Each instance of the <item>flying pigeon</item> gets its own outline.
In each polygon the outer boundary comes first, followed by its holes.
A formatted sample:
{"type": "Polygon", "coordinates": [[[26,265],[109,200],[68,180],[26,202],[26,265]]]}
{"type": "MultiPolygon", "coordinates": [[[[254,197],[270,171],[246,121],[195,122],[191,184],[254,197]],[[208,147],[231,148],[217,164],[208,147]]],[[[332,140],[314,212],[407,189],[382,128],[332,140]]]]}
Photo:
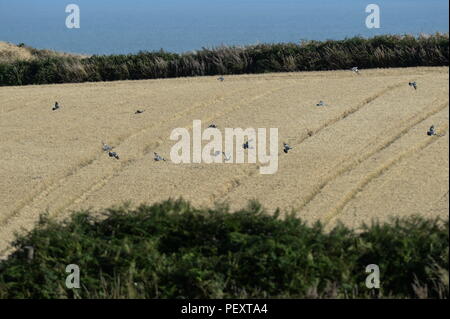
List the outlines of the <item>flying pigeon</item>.
{"type": "Polygon", "coordinates": [[[154,160],[157,161],[166,161],[165,159],[155,152],[154,153],[154,160]]]}
{"type": "Polygon", "coordinates": [[[351,70],[352,71],[356,73],[356,74],[360,74],[359,71],[358,67],[352,67],[351,70]]]}
{"type": "Polygon", "coordinates": [[[413,87],[416,91],[417,89],[417,84],[414,80],[414,82],[409,82],[409,86],[413,87]]]}
{"type": "Polygon", "coordinates": [[[284,148],[283,150],[285,154],[286,152],[286,154],[290,151],[288,150],[294,149],[287,144],[288,143],[283,143],[284,148]]]}
{"type": "Polygon", "coordinates": [[[103,142],[102,141],[103,147],[102,145],[102,150],[106,152],[106,151],[110,151],[114,148],[108,145],[103,142]]]}
{"type": "Polygon", "coordinates": [[[321,101],[317,104],[315,105],[317,106],[326,106],[326,104],[322,101],[321,101]]]}
{"type": "Polygon", "coordinates": [[[222,152],[222,153],[224,157],[225,161],[229,161],[231,159],[231,155],[229,156],[227,156],[225,152],[222,152]]]}
{"type": "Polygon", "coordinates": [[[250,147],[249,142],[253,141],[251,140],[246,141],[243,145],[243,148],[246,149],[253,149],[253,147],[250,147]]]}
{"type": "Polygon", "coordinates": [[[119,159],[119,155],[115,152],[110,151],[109,154],[110,157],[115,157],[113,158],[119,159]]]}
{"type": "Polygon", "coordinates": [[[436,133],[434,125],[432,125],[427,132],[428,137],[429,136],[433,136],[438,134],[436,133]]]}
{"type": "Polygon", "coordinates": [[[55,102],[55,104],[53,108],[51,109],[54,111],[59,109],[60,107],[58,103],[59,102],[55,102]]]}

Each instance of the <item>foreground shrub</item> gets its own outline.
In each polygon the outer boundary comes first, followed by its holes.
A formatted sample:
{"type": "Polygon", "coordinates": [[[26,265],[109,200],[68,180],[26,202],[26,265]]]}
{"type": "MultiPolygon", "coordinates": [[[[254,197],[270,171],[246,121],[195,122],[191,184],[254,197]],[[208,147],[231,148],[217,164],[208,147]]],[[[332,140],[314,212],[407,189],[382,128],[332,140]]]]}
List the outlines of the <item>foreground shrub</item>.
{"type": "Polygon", "coordinates": [[[248,208],[232,213],[225,207],[210,209],[194,209],[186,201],[170,201],[142,207],[133,210],[125,207],[105,210],[99,219],[88,212],[75,213],[64,223],[52,220],[43,215],[35,229],[26,235],[18,237],[14,244],[17,250],[6,260],[0,263],[0,297],[7,298],[364,298],[372,297],[425,298],[448,298],[448,223],[416,217],[394,220],[389,223],[366,225],[358,233],[339,225],[327,233],[319,222],[310,226],[292,214],[280,219],[279,213],[268,214],[256,203],[250,203],[248,208]],[[381,272],[381,289],[376,291],[367,289],[365,267],[370,264],[378,264],[381,272]],[[69,263],[79,265],[81,272],[81,288],[72,290],[65,287],[66,267],[69,263]],[[26,246],[34,247],[34,259],[28,260],[26,246]]]}

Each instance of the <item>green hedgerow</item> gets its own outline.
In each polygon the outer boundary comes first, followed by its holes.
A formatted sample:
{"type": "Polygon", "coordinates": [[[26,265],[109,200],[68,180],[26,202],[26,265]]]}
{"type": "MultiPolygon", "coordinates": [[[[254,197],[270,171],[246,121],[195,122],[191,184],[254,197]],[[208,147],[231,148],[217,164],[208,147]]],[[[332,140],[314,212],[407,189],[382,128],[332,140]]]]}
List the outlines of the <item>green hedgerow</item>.
{"type": "Polygon", "coordinates": [[[281,218],[279,211],[269,215],[259,204],[252,202],[244,209],[231,213],[225,205],[210,209],[196,209],[183,200],[171,200],[149,206],[144,205],[134,209],[123,207],[108,209],[96,217],[88,211],[74,213],[66,222],[58,222],[43,215],[35,229],[25,235],[18,237],[14,243],[16,251],[0,264],[0,298],[358,298],[385,297],[408,298],[448,298],[448,222],[414,217],[364,225],[359,233],[340,225],[327,232],[321,224],[308,225],[292,213],[281,218]],[[381,288],[375,292],[365,287],[365,267],[370,264],[378,264],[381,274],[381,288]],[[81,272],[81,289],[67,289],[65,267],[70,264],[78,265],[81,272]],[[30,261],[26,255],[26,246],[34,247],[34,258],[30,261]]]}
{"type": "Polygon", "coordinates": [[[162,50],[153,52],[140,52],[136,54],[82,57],[50,54],[31,49],[36,59],[29,61],[18,61],[7,64],[0,64],[0,86],[76,82],[99,81],[132,80],[196,76],[277,72],[312,71],[347,69],[357,65],[360,69],[377,68],[429,66],[449,66],[449,35],[437,33],[429,36],[422,35],[417,37],[412,36],[384,35],[366,39],[361,37],[356,37],[343,40],[313,41],[303,41],[299,43],[262,44],[243,47],[229,47],[223,46],[213,49],[204,48],[199,51],[182,54],[169,53],[162,50]]]}

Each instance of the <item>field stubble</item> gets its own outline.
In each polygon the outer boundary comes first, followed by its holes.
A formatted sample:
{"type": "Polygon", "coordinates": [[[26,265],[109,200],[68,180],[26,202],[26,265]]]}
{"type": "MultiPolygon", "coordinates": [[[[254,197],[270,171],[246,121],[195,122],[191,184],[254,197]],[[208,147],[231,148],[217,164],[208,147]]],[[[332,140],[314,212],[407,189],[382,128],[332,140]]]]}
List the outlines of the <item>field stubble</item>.
{"type": "Polygon", "coordinates": [[[296,209],[301,217],[309,221],[321,220],[332,224],[339,220],[353,227],[371,219],[414,214],[446,217],[448,211],[448,68],[408,68],[363,71],[360,76],[344,71],[230,76],[222,83],[211,77],[100,83],[72,84],[0,88],[0,166],[0,250],[7,249],[14,232],[22,228],[30,229],[40,213],[46,211],[55,216],[64,216],[67,211],[83,208],[101,208],[130,201],[134,204],[149,203],[170,198],[182,197],[197,205],[209,206],[218,201],[228,201],[232,208],[240,208],[252,199],[257,199],[268,209],[296,209]],[[279,128],[279,144],[285,141],[295,148],[288,154],[280,153],[278,173],[271,175],[259,175],[256,165],[182,164],[153,162],[152,155],[155,151],[168,158],[173,141],[169,140],[170,132],[177,127],[191,128],[194,119],[202,120],[204,128],[212,122],[223,128],[279,128]],[[101,151],[101,140],[114,145],[122,160],[114,161],[101,151]],[[434,123],[442,137],[429,137],[424,133],[434,123]],[[63,107],[56,112],[51,112],[51,104],[58,100],[63,107]],[[407,83],[413,80],[418,82],[418,90],[414,91],[407,83]],[[330,106],[319,108],[315,106],[321,99],[330,106]],[[144,114],[134,115],[136,109],[145,109],[144,114]]]}

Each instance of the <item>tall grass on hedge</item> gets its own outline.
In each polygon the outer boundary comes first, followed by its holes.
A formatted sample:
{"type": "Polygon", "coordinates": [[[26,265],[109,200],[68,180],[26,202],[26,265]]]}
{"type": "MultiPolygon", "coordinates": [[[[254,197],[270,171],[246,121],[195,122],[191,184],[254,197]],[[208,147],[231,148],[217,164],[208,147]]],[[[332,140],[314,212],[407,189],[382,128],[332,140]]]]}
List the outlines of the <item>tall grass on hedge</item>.
{"type": "Polygon", "coordinates": [[[264,44],[242,47],[221,47],[182,54],[169,53],[164,51],[152,52],[141,52],[137,54],[93,56],[86,58],[67,56],[46,56],[30,61],[19,61],[7,64],[0,64],[0,85],[19,85],[76,82],[150,79],[195,76],[305,71],[312,71],[346,69],[356,66],[363,68],[411,67],[420,66],[449,66],[449,35],[437,33],[431,36],[389,35],[377,36],[369,39],[357,37],[337,41],[331,40],[322,42],[316,41],[304,41],[300,43],[264,44]]]}
{"type": "Polygon", "coordinates": [[[170,200],[150,206],[141,206],[135,209],[124,207],[105,210],[98,218],[86,211],[74,214],[65,222],[58,222],[43,215],[35,229],[28,234],[18,237],[14,244],[16,251],[6,260],[0,263],[0,298],[370,298],[375,297],[418,298],[448,298],[448,222],[413,217],[380,224],[364,225],[361,231],[356,232],[341,225],[326,233],[322,224],[308,225],[293,214],[281,218],[279,212],[268,214],[256,203],[250,203],[248,208],[232,213],[224,206],[208,209],[197,209],[182,200],[174,201],[170,200]],[[381,271],[381,289],[371,290],[365,286],[365,267],[370,264],[378,264],[381,271]],[[69,289],[65,287],[66,274],[65,269],[68,264],[77,264],[81,271],[81,289],[69,289]],[[27,259],[25,246],[33,246],[35,254],[31,261],[27,259]]]}

